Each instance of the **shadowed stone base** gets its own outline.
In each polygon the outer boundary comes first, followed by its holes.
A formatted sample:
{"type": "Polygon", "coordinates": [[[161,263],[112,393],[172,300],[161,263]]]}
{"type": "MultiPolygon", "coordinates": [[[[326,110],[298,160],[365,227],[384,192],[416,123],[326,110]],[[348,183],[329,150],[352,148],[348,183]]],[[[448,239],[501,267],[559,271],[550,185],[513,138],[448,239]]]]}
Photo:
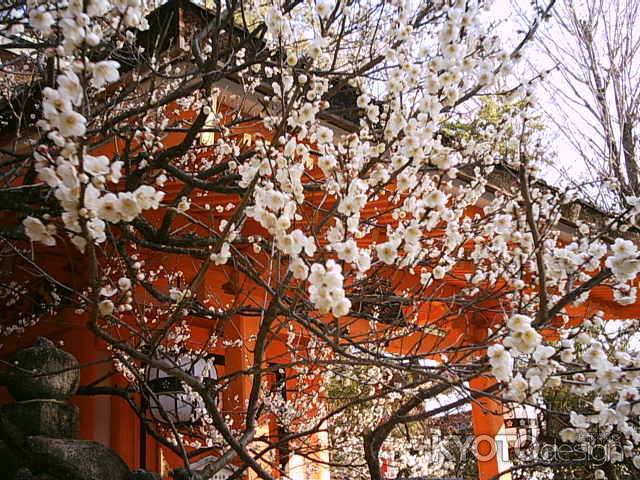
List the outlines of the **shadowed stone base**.
{"type": "Polygon", "coordinates": [[[56,439],[35,436],[27,438],[27,445],[32,457],[33,466],[32,471],[45,472],[56,479],[75,480],[126,480],[130,470],[120,457],[112,450],[96,442],[66,439],[56,439]]]}
{"type": "Polygon", "coordinates": [[[57,438],[77,438],[79,431],[79,415],[77,407],[68,403],[56,400],[30,400],[3,406],[0,413],[19,429],[25,436],[40,435],[57,438]]]}
{"type": "Polygon", "coordinates": [[[0,479],[12,479],[14,473],[21,465],[20,461],[15,455],[11,448],[0,439],[0,479]]]}

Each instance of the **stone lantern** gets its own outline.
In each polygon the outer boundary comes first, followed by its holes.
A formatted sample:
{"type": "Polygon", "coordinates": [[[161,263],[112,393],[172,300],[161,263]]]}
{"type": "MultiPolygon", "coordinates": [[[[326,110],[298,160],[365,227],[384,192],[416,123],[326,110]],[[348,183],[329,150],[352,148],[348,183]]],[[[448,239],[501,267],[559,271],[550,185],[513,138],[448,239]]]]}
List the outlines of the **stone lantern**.
{"type": "Polygon", "coordinates": [[[10,363],[8,370],[3,377],[4,383],[16,402],[0,407],[0,479],[19,480],[159,480],[158,475],[148,472],[131,472],[121,458],[112,450],[96,442],[77,439],[79,428],[79,413],[77,407],[67,401],[78,391],[80,373],[78,361],[70,354],[58,348],[47,338],[39,338],[33,346],[18,351],[10,363]]]}
{"type": "Polygon", "coordinates": [[[1,414],[26,435],[40,435],[56,438],[77,438],[79,429],[79,417],[78,408],[67,401],[76,393],[79,383],[79,368],[77,360],[70,354],[56,347],[50,340],[41,337],[30,347],[17,352],[6,375],[6,387],[17,402],[2,407],[1,414]]]}

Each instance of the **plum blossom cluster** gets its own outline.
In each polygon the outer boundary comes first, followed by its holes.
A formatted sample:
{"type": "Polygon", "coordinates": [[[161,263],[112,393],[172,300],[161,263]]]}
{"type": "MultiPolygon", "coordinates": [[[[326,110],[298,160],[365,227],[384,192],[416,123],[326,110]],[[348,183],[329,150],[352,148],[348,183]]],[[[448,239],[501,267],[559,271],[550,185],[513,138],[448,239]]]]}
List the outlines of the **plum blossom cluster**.
{"type": "Polygon", "coordinates": [[[639,362],[634,350],[624,346],[630,342],[625,330],[635,331],[635,322],[616,322],[615,328],[617,333],[607,326],[601,317],[596,316],[591,320],[586,321],[579,332],[575,333],[574,341],[563,341],[563,349],[561,358],[563,362],[580,362],[587,368],[571,376],[575,384],[572,388],[574,394],[585,397],[588,408],[582,411],[571,411],[569,420],[571,425],[560,432],[561,439],[566,442],[579,443],[597,441],[611,437],[618,437],[623,448],[613,453],[614,461],[633,460],[634,464],[640,461],[635,459],[640,438],[636,420],[640,414],[639,401],[640,376],[637,372],[639,362]]]}
{"type": "Polygon", "coordinates": [[[506,396],[509,400],[519,402],[539,399],[543,388],[569,388],[576,398],[582,398],[587,408],[569,411],[568,421],[570,425],[559,433],[561,441],[585,445],[617,437],[622,447],[612,452],[612,462],[619,462],[630,458],[635,464],[640,436],[635,419],[640,415],[640,398],[640,375],[636,372],[639,364],[633,349],[629,350],[628,332],[634,332],[636,322],[616,322],[612,328],[608,327],[600,314],[585,320],[580,327],[562,333],[563,339],[553,344],[545,345],[540,334],[533,329],[531,317],[516,313],[505,322],[509,332],[503,343],[491,346],[487,352],[492,373],[499,381],[507,383],[506,396]],[[575,365],[582,365],[578,373],[568,374],[575,365]],[[563,384],[566,379],[569,386],[563,384]]]}
{"type": "Polygon", "coordinates": [[[545,384],[558,386],[558,378],[551,375],[557,373],[558,365],[553,359],[557,352],[554,346],[544,344],[542,336],[532,324],[532,318],[523,314],[515,314],[507,319],[506,324],[509,333],[500,344],[492,345],[487,352],[492,373],[497,380],[508,384],[506,397],[513,401],[523,401],[530,395],[539,395],[545,384]]]}
{"type": "MultiPolygon", "coordinates": [[[[113,193],[108,191],[108,184],[118,185],[122,177],[123,161],[111,161],[106,155],[93,155],[83,145],[83,138],[87,132],[87,118],[82,114],[88,108],[87,99],[91,93],[119,80],[119,63],[113,60],[91,61],[76,54],[83,45],[94,47],[100,43],[104,34],[113,33],[111,29],[104,30],[102,26],[105,15],[116,23],[122,17],[126,27],[145,27],[141,2],[134,0],[113,4],[99,0],[91,0],[84,7],[83,2],[71,1],[66,8],[48,11],[46,5],[36,5],[29,11],[29,22],[34,31],[46,36],[52,34],[53,25],[59,25],[62,41],[58,54],[64,71],[56,79],[57,88],[44,87],[42,102],[42,119],[38,121],[38,125],[52,145],[43,144],[34,151],[35,168],[39,179],[49,186],[62,207],[61,222],[72,243],[83,252],[88,240],[99,244],[106,240],[106,223],[130,222],[145,209],[156,209],[164,195],[151,186],[143,185],[132,192],[113,193]],[[60,19],[54,19],[60,13],[60,19]]],[[[30,239],[50,246],[55,244],[56,224],[52,221],[46,224],[36,217],[28,216],[23,222],[25,232],[30,239]]]]}
{"type": "Polygon", "coordinates": [[[611,248],[612,255],[607,258],[606,265],[610,269],[617,280],[622,283],[632,280],[637,276],[640,271],[640,252],[638,252],[637,246],[629,240],[617,238],[611,248]]]}
{"type": "MultiPolygon", "coordinates": [[[[105,24],[91,20],[103,18],[115,23],[121,19],[124,27],[146,28],[146,22],[143,9],[143,0],[118,0],[114,2],[103,0],[91,0],[84,2],[77,0],[70,0],[63,8],[55,7],[49,2],[30,2],[30,8],[28,12],[28,22],[33,31],[45,37],[49,37],[59,31],[63,39],[60,46],[61,53],[71,55],[84,46],[95,47],[99,45],[106,34],[111,32],[105,32],[105,24]]],[[[110,30],[116,27],[106,28],[110,30]]]]}
{"type": "Polygon", "coordinates": [[[309,276],[309,290],[310,300],[321,314],[325,314],[330,312],[336,317],[341,317],[347,315],[351,307],[351,301],[345,296],[345,292],[343,288],[343,276],[339,264],[332,260],[328,260],[325,265],[314,263],[311,267],[311,272],[309,276]]]}

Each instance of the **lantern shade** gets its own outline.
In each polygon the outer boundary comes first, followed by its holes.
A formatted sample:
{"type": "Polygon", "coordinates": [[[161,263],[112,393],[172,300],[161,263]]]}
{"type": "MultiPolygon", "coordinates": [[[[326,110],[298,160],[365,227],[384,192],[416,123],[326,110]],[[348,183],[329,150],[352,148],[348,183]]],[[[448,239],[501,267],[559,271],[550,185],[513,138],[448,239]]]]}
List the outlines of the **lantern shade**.
{"type": "Polygon", "coordinates": [[[235,473],[231,470],[226,468],[224,468],[219,471],[215,473],[211,478],[210,476],[210,480],[225,480],[229,478],[235,473]]]}
{"type": "MultiPolygon", "coordinates": [[[[208,464],[216,461],[220,458],[209,455],[189,465],[190,469],[200,478],[198,472],[206,468],[208,464]]],[[[233,476],[234,472],[231,468],[224,467],[211,476],[208,477],[204,480],[225,480],[233,476]]]]}
{"type": "MultiPolygon", "coordinates": [[[[178,378],[155,367],[148,367],[147,372],[147,383],[155,396],[149,396],[148,401],[151,414],[157,421],[164,423],[190,423],[196,420],[196,412],[204,406],[203,401],[198,396],[194,397],[187,393],[182,383],[178,378]]],[[[176,367],[197,378],[203,378],[204,382],[212,387],[217,379],[214,356],[192,358],[188,355],[180,355],[175,362],[176,367]]]]}
{"type": "Polygon", "coordinates": [[[540,434],[540,424],[536,408],[530,405],[514,404],[505,404],[504,422],[506,439],[510,448],[519,449],[525,449],[532,446],[540,434]]]}

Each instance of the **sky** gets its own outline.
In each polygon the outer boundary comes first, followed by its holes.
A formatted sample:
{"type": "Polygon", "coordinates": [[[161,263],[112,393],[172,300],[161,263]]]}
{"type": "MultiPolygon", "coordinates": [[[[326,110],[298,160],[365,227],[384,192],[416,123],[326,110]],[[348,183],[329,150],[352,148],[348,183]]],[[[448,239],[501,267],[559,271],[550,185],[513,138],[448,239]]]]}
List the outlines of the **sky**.
{"type": "MultiPolygon", "coordinates": [[[[557,186],[563,186],[560,169],[569,170],[574,179],[588,176],[589,172],[580,158],[579,154],[553,124],[548,115],[557,116],[559,106],[542,82],[538,83],[535,88],[539,108],[548,125],[545,137],[551,150],[555,152],[556,165],[544,169],[543,178],[548,182],[557,186]]],[[[531,19],[530,0],[495,0],[488,17],[501,21],[500,31],[507,44],[513,45],[522,38],[522,33],[517,33],[525,25],[522,14],[528,12],[531,19]]],[[[528,78],[536,72],[551,68],[553,65],[540,49],[533,42],[525,51],[525,58],[518,72],[528,78]]],[[[584,123],[576,114],[570,117],[572,124],[572,128],[587,128],[584,123]]],[[[561,84],[560,78],[552,73],[545,81],[550,81],[556,84],[561,84]]],[[[549,29],[550,25],[546,22],[540,29],[549,29]]],[[[562,41],[558,33],[552,35],[562,41]]],[[[565,92],[569,93],[568,86],[565,92]]]]}

